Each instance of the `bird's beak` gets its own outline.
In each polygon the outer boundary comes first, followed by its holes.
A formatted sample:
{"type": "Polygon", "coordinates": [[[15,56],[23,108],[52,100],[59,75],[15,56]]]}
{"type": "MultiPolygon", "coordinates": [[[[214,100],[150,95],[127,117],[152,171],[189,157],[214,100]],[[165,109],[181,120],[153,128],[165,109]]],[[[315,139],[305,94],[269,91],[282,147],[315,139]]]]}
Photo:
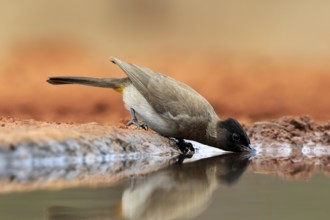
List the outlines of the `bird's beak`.
{"type": "Polygon", "coordinates": [[[244,152],[249,152],[254,153],[257,151],[255,149],[251,147],[251,145],[244,146],[246,145],[241,145],[241,150],[244,152]]]}

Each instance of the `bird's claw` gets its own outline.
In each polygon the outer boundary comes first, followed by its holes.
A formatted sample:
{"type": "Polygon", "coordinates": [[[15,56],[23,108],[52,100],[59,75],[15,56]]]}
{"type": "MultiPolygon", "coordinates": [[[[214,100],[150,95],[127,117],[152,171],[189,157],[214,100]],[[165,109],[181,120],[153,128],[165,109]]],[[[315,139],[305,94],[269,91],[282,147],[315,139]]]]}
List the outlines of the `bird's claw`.
{"type": "Polygon", "coordinates": [[[180,150],[181,151],[183,156],[187,158],[191,158],[194,155],[195,151],[195,150],[192,144],[184,141],[183,139],[178,139],[180,140],[174,139],[175,142],[177,146],[180,150]]]}
{"type": "Polygon", "coordinates": [[[137,126],[139,129],[140,127],[147,131],[148,129],[148,127],[146,123],[142,121],[143,122],[139,122],[137,119],[135,110],[132,108],[131,107],[130,111],[132,118],[133,119],[126,124],[128,126],[129,126],[133,124],[137,126]]]}
{"type": "Polygon", "coordinates": [[[190,158],[194,155],[195,151],[195,150],[192,144],[190,143],[185,142],[185,146],[181,147],[180,148],[180,149],[184,156],[190,158]]]}
{"type": "Polygon", "coordinates": [[[130,121],[125,125],[130,126],[134,124],[136,127],[140,128],[140,127],[145,130],[147,131],[148,129],[148,127],[146,123],[142,121],[142,122],[137,121],[137,120],[134,119],[130,121]]]}

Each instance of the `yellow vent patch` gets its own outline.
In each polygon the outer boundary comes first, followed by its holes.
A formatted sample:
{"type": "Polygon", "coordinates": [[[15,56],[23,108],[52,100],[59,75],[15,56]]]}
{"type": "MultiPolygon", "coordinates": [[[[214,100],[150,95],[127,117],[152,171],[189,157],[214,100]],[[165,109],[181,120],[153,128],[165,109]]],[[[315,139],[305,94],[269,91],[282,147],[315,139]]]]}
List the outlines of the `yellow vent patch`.
{"type": "Polygon", "coordinates": [[[113,89],[120,93],[124,93],[123,92],[125,88],[125,87],[126,86],[122,85],[119,87],[113,89]]]}

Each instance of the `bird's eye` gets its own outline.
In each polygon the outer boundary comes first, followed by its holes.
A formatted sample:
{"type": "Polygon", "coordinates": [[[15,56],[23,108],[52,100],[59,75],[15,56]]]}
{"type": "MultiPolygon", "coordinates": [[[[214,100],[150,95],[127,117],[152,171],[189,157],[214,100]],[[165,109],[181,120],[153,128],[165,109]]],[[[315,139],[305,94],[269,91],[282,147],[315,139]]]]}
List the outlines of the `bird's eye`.
{"type": "Polygon", "coordinates": [[[233,133],[232,135],[232,139],[237,142],[238,141],[240,140],[240,135],[236,133],[233,133]]]}

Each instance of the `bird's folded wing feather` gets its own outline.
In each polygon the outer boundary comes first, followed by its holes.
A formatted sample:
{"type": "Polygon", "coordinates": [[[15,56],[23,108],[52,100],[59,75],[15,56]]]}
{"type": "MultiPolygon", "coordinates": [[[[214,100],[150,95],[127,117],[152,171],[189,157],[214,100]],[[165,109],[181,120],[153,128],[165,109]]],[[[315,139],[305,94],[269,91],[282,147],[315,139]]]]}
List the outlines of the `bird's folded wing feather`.
{"type": "Polygon", "coordinates": [[[190,87],[184,84],[162,74],[153,71],[153,70],[133,64],[126,63],[117,59],[113,58],[112,62],[118,65],[127,75],[137,89],[146,99],[149,102],[156,112],[167,118],[187,118],[185,117],[193,118],[195,117],[200,118],[204,118],[214,112],[213,107],[209,104],[207,100],[190,87]]]}

